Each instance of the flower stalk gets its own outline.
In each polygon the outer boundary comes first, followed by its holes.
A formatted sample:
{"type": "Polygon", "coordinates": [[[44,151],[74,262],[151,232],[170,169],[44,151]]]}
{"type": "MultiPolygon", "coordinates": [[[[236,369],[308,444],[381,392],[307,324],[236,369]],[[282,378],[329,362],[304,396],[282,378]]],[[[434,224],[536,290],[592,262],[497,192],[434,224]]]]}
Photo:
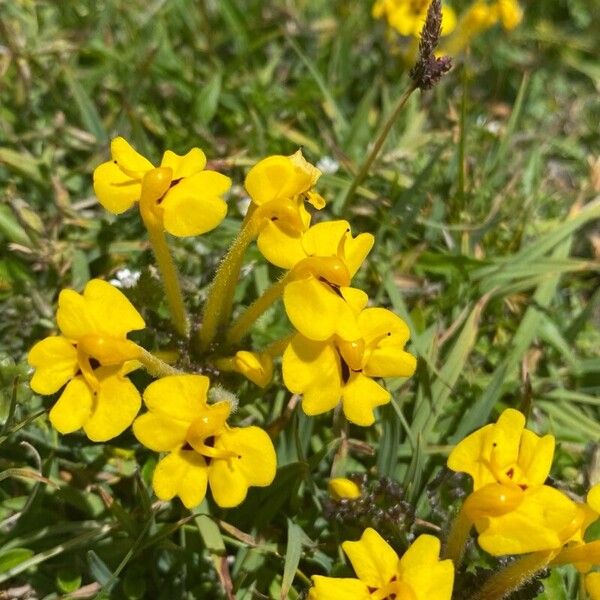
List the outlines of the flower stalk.
{"type": "Polygon", "coordinates": [[[186,338],[189,334],[189,320],[186,311],[179,279],[179,273],[170,253],[162,224],[155,213],[157,202],[169,188],[171,182],[172,170],[168,168],[157,168],[144,175],[140,200],[140,213],[148,234],[152,249],[155,256],[165,291],[173,325],[179,334],[186,338]]]}
{"type": "Polygon", "coordinates": [[[173,367],[162,360],[155,355],[140,347],[140,354],[137,360],[141,363],[148,373],[154,377],[158,378],[173,375],[181,374],[181,371],[173,367]]]}
{"type": "Polygon", "coordinates": [[[471,596],[469,600],[501,600],[505,598],[512,592],[518,589],[548,565],[556,551],[540,551],[525,556],[517,560],[505,568],[497,572],[489,578],[478,592],[471,596]]]}
{"type": "Polygon", "coordinates": [[[281,297],[285,288],[290,278],[290,271],[278,281],[269,287],[264,293],[245,309],[243,313],[236,319],[227,333],[226,338],[227,343],[233,345],[239,343],[246,334],[255,321],[271,306],[281,297]]]}
{"type": "Polygon", "coordinates": [[[468,538],[473,524],[471,520],[468,516],[463,504],[454,519],[450,530],[444,555],[447,558],[451,559],[457,570],[462,562],[468,538]]]}
{"type": "Polygon", "coordinates": [[[217,335],[219,328],[229,320],[232,309],[234,292],[238,279],[246,249],[258,234],[259,220],[253,217],[253,212],[249,211],[244,220],[241,228],[218,268],[210,288],[204,308],[201,328],[198,333],[198,341],[200,350],[206,352],[217,335]]]}

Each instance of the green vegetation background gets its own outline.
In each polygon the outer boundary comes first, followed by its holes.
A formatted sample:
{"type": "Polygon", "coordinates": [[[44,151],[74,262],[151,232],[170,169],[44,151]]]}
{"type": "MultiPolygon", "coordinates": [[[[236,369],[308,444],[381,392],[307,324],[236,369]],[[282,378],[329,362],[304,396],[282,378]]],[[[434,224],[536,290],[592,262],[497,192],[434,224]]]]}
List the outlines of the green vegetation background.
{"type": "MultiPolygon", "coordinates": [[[[190,307],[199,309],[216,263],[239,223],[243,176],[250,164],[270,153],[291,154],[301,145],[309,161],[332,157],[340,168],[323,176],[318,189],[330,202],[326,215],[350,220],[354,231],[373,231],[378,241],[359,282],[378,304],[389,306],[409,321],[420,368],[411,382],[392,382],[394,400],[371,430],[352,428],[347,470],[394,478],[423,518],[445,527],[462,481],[436,478],[451,443],[496,415],[503,405],[529,411],[534,427],[554,433],[560,443],[553,474],[561,486],[580,493],[599,478],[600,302],[598,259],[600,252],[600,63],[600,7],[597,0],[542,0],[525,4],[525,23],[510,35],[498,29],[482,35],[435,91],[414,95],[366,183],[344,212],[339,201],[389,105],[407,85],[402,61],[387,42],[383,25],[370,19],[370,2],[221,0],[0,1],[0,532],[0,589],[34,591],[34,597],[56,598],[76,590],[119,598],[221,598],[219,576],[239,598],[279,597],[292,584],[291,599],[306,592],[306,575],[344,571],[336,546],[378,516],[324,518],[327,479],[339,431],[332,427],[331,414],[310,420],[295,408],[277,441],[280,471],[273,487],[253,494],[238,511],[218,511],[207,503],[191,516],[177,503],[154,505],[148,481],[156,457],[139,447],[129,432],[106,445],[95,445],[79,434],[59,438],[43,414],[53,400],[33,396],[27,385],[26,351],[37,340],[53,332],[56,296],[62,287],[81,288],[90,277],[110,277],[122,267],[143,272],[139,284],[127,292],[150,324],[144,344],[168,344],[166,312],[150,268],[152,261],[137,213],[113,219],[96,203],[91,186],[91,171],[107,157],[110,138],[120,133],[155,161],[167,147],[181,153],[198,144],[215,166],[234,178],[229,217],[218,230],[202,238],[172,241],[190,307]],[[219,528],[206,514],[209,510],[221,520],[219,528]]],[[[242,398],[239,420],[267,425],[285,413],[289,396],[276,384],[262,392],[237,378],[225,381],[242,398]]],[[[278,275],[252,249],[239,291],[239,302],[248,302],[278,275]]],[[[569,569],[551,576],[542,599],[578,598],[578,579],[569,569]]],[[[269,312],[254,331],[257,348],[286,329],[281,309],[269,312]]],[[[402,548],[402,521],[388,532],[402,548]]]]}

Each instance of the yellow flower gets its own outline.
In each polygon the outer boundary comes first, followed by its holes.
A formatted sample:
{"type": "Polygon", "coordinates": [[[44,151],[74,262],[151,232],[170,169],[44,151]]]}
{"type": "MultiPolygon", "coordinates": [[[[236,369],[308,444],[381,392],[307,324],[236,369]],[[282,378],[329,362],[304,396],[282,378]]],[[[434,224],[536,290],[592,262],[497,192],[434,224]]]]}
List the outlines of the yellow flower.
{"type": "Polygon", "coordinates": [[[62,335],[48,337],[35,344],[28,354],[28,363],[36,369],[30,384],[35,392],[46,395],[55,393],[66,384],[68,384],[49,414],[52,425],[62,434],[74,432],[82,427],[92,441],[105,441],[118,435],[131,424],[141,405],[140,393],[124,375],[138,367],[135,361],[140,355],[141,349],[126,337],[128,332],[146,327],[143,319],[121,292],[102,280],[95,279],[88,282],[82,295],[72,290],[61,290],[58,303],[57,322],[62,335]]]}
{"type": "Polygon", "coordinates": [[[463,509],[475,526],[479,534],[478,541],[482,548],[493,555],[517,554],[561,548],[580,528],[585,515],[582,509],[563,493],[544,484],[551,467],[555,442],[552,435],[541,437],[525,428],[525,416],[515,409],[506,409],[495,424],[487,425],[468,436],[453,449],[448,459],[448,466],[451,470],[466,472],[473,478],[473,492],[466,500],[463,509]]]}
{"type": "Polygon", "coordinates": [[[336,336],[324,341],[313,341],[300,334],[295,335],[284,352],[282,368],[285,386],[293,393],[303,394],[302,407],[307,415],[317,415],[333,409],[341,400],[344,413],[348,420],[358,425],[367,426],[374,422],[373,408],[390,401],[390,393],[371,378],[376,377],[408,377],[414,373],[417,359],[403,349],[410,335],[405,322],[390,311],[382,308],[368,308],[359,312],[356,321],[360,336],[350,343],[336,336]]]}
{"type": "Polygon", "coordinates": [[[284,287],[283,300],[287,314],[295,328],[307,338],[317,341],[323,341],[335,334],[346,340],[354,340],[360,336],[353,306],[358,303],[360,311],[367,302],[367,296],[363,292],[349,288],[350,282],[372,247],[374,239],[370,233],[363,233],[353,238],[347,221],[340,220],[320,223],[310,228],[302,237],[294,255],[289,254],[290,282],[284,287]]]}
{"type": "Polygon", "coordinates": [[[325,200],[312,189],[322,173],[304,159],[300,150],[294,154],[290,156],[275,155],[265,158],[251,168],[245,179],[245,187],[252,201],[251,215],[260,222],[257,242],[259,249],[265,258],[274,264],[279,265],[278,258],[287,245],[300,239],[302,233],[309,228],[311,217],[304,205],[305,200],[318,210],[325,206],[325,200]]]}
{"type": "Polygon", "coordinates": [[[541,437],[525,428],[526,417],[515,409],[506,409],[495,424],[486,425],[468,436],[453,449],[448,459],[448,467],[453,470],[468,473],[473,479],[473,487],[475,491],[489,483],[511,484],[523,488],[542,485],[550,473],[555,444],[554,436],[548,435],[541,437]]]}
{"type": "Polygon", "coordinates": [[[509,30],[515,29],[521,22],[523,17],[523,11],[516,0],[497,0],[496,7],[499,17],[504,29],[509,30]]]}
{"type": "MultiPolygon", "coordinates": [[[[403,36],[419,36],[425,22],[428,9],[430,4],[430,0],[376,0],[372,9],[372,14],[374,18],[385,18],[390,26],[403,36]]],[[[444,4],[442,7],[442,35],[449,35],[456,26],[456,14],[452,8],[444,4]]]]}
{"type": "Polygon", "coordinates": [[[179,375],[165,377],[149,385],[144,392],[144,402],[149,411],[135,420],[132,431],[142,444],[155,451],[169,453],[158,463],[153,476],[153,489],[160,500],[170,500],[177,495],[186,507],[191,508],[201,503],[205,496],[208,484],[217,504],[222,507],[233,507],[243,502],[250,486],[269,486],[274,479],[276,467],[276,459],[274,447],[267,433],[258,427],[230,428],[226,422],[232,409],[229,401],[220,401],[213,404],[207,404],[208,378],[200,375],[179,375]]]}
{"type": "Polygon", "coordinates": [[[313,585],[309,594],[309,600],[384,600],[388,598],[395,598],[409,600],[450,600],[452,592],[454,576],[454,569],[451,560],[439,561],[440,541],[431,535],[422,535],[417,538],[400,559],[396,553],[374,529],[367,528],[358,542],[343,542],[342,547],[353,567],[358,578],[333,578],[321,576],[312,576],[313,585]]]}
{"type": "Polygon", "coordinates": [[[232,357],[220,358],[215,361],[215,365],[221,370],[238,372],[260,387],[264,388],[270,383],[273,373],[273,358],[269,353],[263,352],[239,351],[232,357]]]}
{"type": "MultiPolygon", "coordinates": [[[[206,157],[200,148],[194,148],[182,157],[170,151],[165,151],[159,169],[169,178],[159,197],[152,199],[152,206],[148,207],[154,217],[172,235],[183,237],[202,234],[216,228],[223,219],[227,211],[227,206],[222,197],[230,188],[231,180],[222,174],[209,170],[205,170],[206,157]]],[[[94,190],[101,204],[111,213],[119,214],[127,210],[141,198],[142,183],[145,176],[154,170],[154,166],[148,160],[133,149],[123,137],[116,137],[111,144],[112,160],[99,165],[94,172],[94,190]]]]}
{"type": "Polygon", "coordinates": [[[329,492],[331,497],[336,500],[349,499],[355,499],[361,497],[361,488],[353,481],[346,478],[334,478],[329,480],[328,485],[329,492]]]}

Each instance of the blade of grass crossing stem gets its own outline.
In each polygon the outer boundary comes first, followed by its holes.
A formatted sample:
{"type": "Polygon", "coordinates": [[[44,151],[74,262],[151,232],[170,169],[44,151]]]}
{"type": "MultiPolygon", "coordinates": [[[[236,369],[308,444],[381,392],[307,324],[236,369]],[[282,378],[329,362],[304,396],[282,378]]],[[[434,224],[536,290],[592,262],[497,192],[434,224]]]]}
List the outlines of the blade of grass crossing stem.
{"type": "MultiPolygon", "coordinates": [[[[489,383],[478,402],[467,411],[461,420],[456,432],[451,438],[451,443],[456,443],[472,431],[486,422],[495,404],[501,397],[507,377],[513,377],[524,354],[538,333],[543,314],[538,307],[544,308],[549,307],[557,291],[560,280],[560,274],[540,284],[533,296],[533,301],[526,311],[513,338],[509,352],[496,368],[489,383]]],[[[552,257],[556,259],[565,258],[569,255],[571,246],[571,237],[561,243],[555,250],[552,257]]],[[[515,380],[515,385],[519,384],[515,380]]]]}
{"type": "Polygon", "coordinates": [[[292,520],[288,519],[287,538],[287,543],[285,557],[284,569],[281,588],[281,600],[287,598],[295,575],[298,568],[302,552],[302,546],[305,535],[301,527],[292,522],[292,520]]]}

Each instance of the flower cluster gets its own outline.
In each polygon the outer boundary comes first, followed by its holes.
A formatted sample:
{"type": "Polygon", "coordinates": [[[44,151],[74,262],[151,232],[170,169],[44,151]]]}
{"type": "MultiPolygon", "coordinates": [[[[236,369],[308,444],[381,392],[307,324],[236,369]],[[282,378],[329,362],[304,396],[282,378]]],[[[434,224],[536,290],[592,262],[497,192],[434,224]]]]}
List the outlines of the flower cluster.
{"type": "MultiPolygon", "coordinates": [[[[336,409],[352,424],[367,427],[376,421],[376,408],[391,401],[383,379],[413,375],[417,359],[405,349],[410,333],[405,322],[388,309],[370,305],[368,295],[352,283],[376,241],[370,233],[353,234],[347,220],[313,220],[313,211],[325,207],[325,200],[315,189],[321,173],[300,154],[269,156],[250,168],[244,183],[251,202],[238,233],[216,271],[200,319],[190,319],[166,235],[185,236],[203,234],[217,227],[228,211],[224,196],[231,184],[230,178],[206,168],[205,154],[196,147],[182,157],[168,151],[157,168],[119,137],[111,145],[112,159],[96,168],[93,184],[101,204],[116,215],[137,203],[158,265],[172,319],[172,347],[148,350],[134,340],[147,323],[121,290],[99,278],[89,281],[82,293],[67,289],[59,293],[56,317],[59,332],[33,345],[27,358],[34,369],[30,387],[41,395],[60,394],[48,414],[53,427],[65,435],[82,429],[91,440],[104,443],[130,428],[142,446],[161,454],[151,479],[156,496],[164,502],[178,497],[187,509],[200,505],[209,490],[215,503],[224,509],[240,505],[251,487],[268,487],[275,479],[277,464],[275,446],[267,430],[276,435],[280,427],[263,428],[235,416],[240,399],[224,388],[239,374],[262,389],[278,378],[275,363],[281,361],[281,380],[290,393],[300,396],[302,410],[311,417],[336,409]],[[283,271],[278,279],[247,307],[234,307],[234,293],[247,247],[254,242],[266,260],[283,271]],[[290,323],[289,333],[261,348],[248,347],[248,334],[259,317],[279,299],[290,323]],[[142,367],[155,379],[141,392],[128,375],[142,367]],[[175,355],[169,365],[158,357],[163,349],[175,355]]],[[[309,596],[312,600],[404,598],[414,600],[449,600],[471,529],[475,528],[480,548],[494,557],[527,555],[489,577],[476,598],[501,599],[543,568],[571,563],[583,574],[591,597],[599,597],[600,575],[591,571],[600,561],[600,541],[586,541],[586,529],[600,517],[600,485],[591,488],[585,502],[547,483],[555,448],[553,435],[540,436],[525,428],[525,415],[507,408],[495,424],[489,424],[465,438],[449,453],[448,468],[471,475],[474,487],[458,511],[440,559],[441,540],[428,534],[418,536],[401,558],[371,526],[365,529],[360,540],[341,544],[357,576],[353,579],[313,575],[309,596]]],[[[365,491],[366,474],[361,484],[340,476],[329,480],[330,503],[343,508],[336,519],[353,511],[365,517],[380,512],[382,518],[361,523],[360,530],[374,523],[386,536],[391,522],[398,528],[403,513],[414,526],[416,510],[405,502],[400,487],[392,481],[394,506],[385,511],[365,491]]]]}
{"type": "MultiPolygon", "coordinates": [[[[515,29],[520,23],[523,17],[523,11],[516,0],[476,0],[458,16],[451,6],[444,4],[442,8],[442,16],[441,35],[445,37],[445,41],[440,49],[440,53],[455,56],[459,54],[480,34],[498,24],[508,31],[515,29]]],[[[425,21],[430,0],[375,0],[372,9],[372,17],[385,19],[389,27],[395,32],[401,36],[417,38],[420,34],[425,21]]],[[[407,60],[413,60],[413,47],[407,53],[407,60]]]]}
{"type": "Polygon", "coordinates": [[[373,245],[373,236],[367,233],[352,237],[347,221],[326,221],[312,225],[308,204],[319,211],[326,203],[314,189],[321,172],[305,160],[300,151],[290,156],[273,155],[259,162],[248,172],[244,186],[252,200],[241,229],[214,278],[199,327],[190,323],[165,232],[181,237],[202,234],[216,228],[226,215],[227,205],[223,198],[232,183],[228,177],[206,168],[206,157],[198,147],[181,156],[167,150],[157,168],[119,136],[111,143],[111,158],[94,171],[94,188],[102,206],[117,215],[138,204],[163,281],[175,329],[183,339],[197,335],[197,344],[188,344],[201,371],[189,374],[179,371],[127,337],[132,332],[145,328],[145,321],[121,291],[98,278],[88,282],[82,295],[71,289],[60,292],[56,319],[60,332],[37,343],[30,351],[28,361],[35,370],[30,385],[35,392],[48,395],[64,389],[49,413],[51,424],[64,435],[82,429],[92,441],[109,441],[131,426],[135,437],[148,449],[165,454],[154,471],[153,486],[158,499],[169,500],[178,496],[187,508],[199,505],[209,486],[214,500],[221,508],[241,504],[250,486],[267,486],[274,480],[276,465],[274,445],[266,432],[257,426],[235,427],[228,424],[237,399],[217,386],[208,401],[209,378],[201,374],[204,367],[217,377],[219,373],[238,372],[260,387],[268,386],[274,374],[274,358],[283,354],[283,379],[290,392],[303,394],[303,408],[308,415],[321,414],[342,402],[344,413],[353,422],[365,426],[374,422],[374,407],[389,401],[390,395],[374,378],[412,375],[416,359],[403,349],[410,334],[403,320],[384,308],[367,308],[367,294],[349,285],[373,245]],[[267,261],[287,271],[283,278],[231,323],[233,294],[246,247],[254,240],[267,261]],[[295,331],[260,351],[239,347],[249,328],[265,309],[280,297],[295,331]],[[157,379],[142,392],[146,412],[137,418],[142,402],[141,393],[126,375],[142,366],[157,379]]]}

